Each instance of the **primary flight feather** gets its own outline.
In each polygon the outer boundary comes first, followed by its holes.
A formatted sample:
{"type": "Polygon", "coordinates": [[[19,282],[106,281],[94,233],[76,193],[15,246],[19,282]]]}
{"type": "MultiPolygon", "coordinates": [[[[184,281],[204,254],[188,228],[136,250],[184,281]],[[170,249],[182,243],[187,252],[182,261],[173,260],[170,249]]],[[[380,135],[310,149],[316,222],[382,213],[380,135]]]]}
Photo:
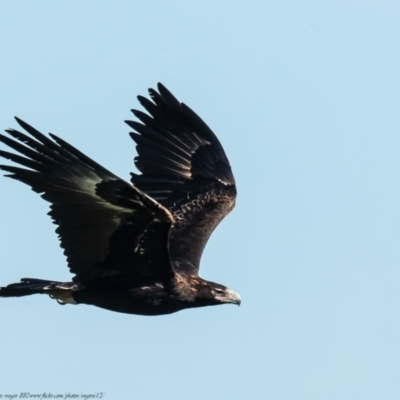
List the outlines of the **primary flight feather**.
{"type": "Polygon", "coordinates": [[[6,131],[12,138],[0,134],[0,141],[18,153],[0,150],[0,156],[13,162],[19,166],[0,165],[9,177],[24,182],[51,204],[49,214],[57,226],[57,231],[70,270],[74,275],[72,282],[60,282],[38,279],[24,278],[19,282],[0,288],[0,297],[22,296],[40,293],[49,295],[62,304],[89,304],[117,312],[146,315],[158,315],[172,313],[183,309],[228,303],[240,304],[240,295],[222,285],[202,279],[198,274],[201,256],[208,239],[217,225],[235,206],[236,186],[229,162],[217,137],[198,115],[174,97],[162,84],[158,84],[158,92],[149,88],[150,100],[139,95],[138,99],[147,112],[132,110],[139,121],[125,121],[135,131],[130,133],[138,153],[134,163],[141,174],[131,173],[131,183],[124,181],[57,136],[50,134],[51,139],[18,118],[16,120],[26,133],[11,129],[6,131]]]}

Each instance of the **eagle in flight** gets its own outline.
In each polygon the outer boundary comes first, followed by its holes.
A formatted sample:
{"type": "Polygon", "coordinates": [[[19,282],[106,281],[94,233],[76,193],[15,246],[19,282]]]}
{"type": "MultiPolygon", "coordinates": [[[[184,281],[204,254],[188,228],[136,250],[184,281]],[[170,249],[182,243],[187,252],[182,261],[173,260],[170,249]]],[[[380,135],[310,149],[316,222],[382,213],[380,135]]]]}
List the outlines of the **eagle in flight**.
{"type": "Polygon", "coordinates": [[[220,143],[214,133],[196,113],[175,98],[162,84],[158,84],[158,90],[148,89],[151,100],[138,95],[138,100],[147,112],[132,110],[138,121],[125,121],[134,131],[129,134],[136,144],[138,156],[133,160],[141,174],[131,173],[131,183],[124,181],[54,134],[47,137],[17,117],[16,120],[26,133],[13,129],[5,130],[11,137],[0,135],[0,141],[18,153],[0,150],[0,156],[13,162],[19,166],[0,165],[7,175],[28,185],[50,204],[50,215],[57,227],[57,232],[73,278],[70,283],[30,278],[0,288],[0,297],[16,297],[37,294],[47,294],[61,304],[88,304],[118,312],[143,315],[159,315],[173,313],[184,309],[230,303],[239,305],[241,300],[238,294],[222,285],[200,278],[198,274],[201,256],[208,239],[218,224],[235,207],[236,187],[230,164],[220,143]]]}

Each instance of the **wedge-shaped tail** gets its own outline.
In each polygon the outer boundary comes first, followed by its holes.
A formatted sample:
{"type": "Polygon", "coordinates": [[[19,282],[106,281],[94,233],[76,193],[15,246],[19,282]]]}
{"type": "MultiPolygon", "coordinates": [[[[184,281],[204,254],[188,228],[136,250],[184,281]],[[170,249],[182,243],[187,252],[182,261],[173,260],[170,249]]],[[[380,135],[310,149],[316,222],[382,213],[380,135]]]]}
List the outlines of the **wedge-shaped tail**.
{"type": "Polygon", "coordinates": [[[46,280],[31,278],[23,278],[20,282],[11,284],[5,287],[0,287],[0,297],[19,297],[36,294],[46,294],[55,299],[61,304],[70,303],[74,304],[76,303],[72,296],[72,291],[76,290],[77,285],[75,283],[71,282],[64,283],[60,282],[46,280]]]}

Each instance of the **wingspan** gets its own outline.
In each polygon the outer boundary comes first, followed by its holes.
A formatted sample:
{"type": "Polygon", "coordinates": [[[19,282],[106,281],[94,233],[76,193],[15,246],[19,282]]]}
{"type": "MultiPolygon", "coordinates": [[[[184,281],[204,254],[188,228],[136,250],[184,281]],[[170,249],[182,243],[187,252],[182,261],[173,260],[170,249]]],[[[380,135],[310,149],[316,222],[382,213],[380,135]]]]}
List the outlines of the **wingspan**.
{"type": "Polygon", "coordinates": [[[58,234],[71,271],[75,276],[74,280],[82,282],[120,274],[134,278],[169,278],[173,273],[168,254],[168,238],[173,216],[166,208],[135,187],[119,178],[55,135],[50,134],[51,140],[26,123],[16,118],[17,122],[30,136],[16,130],[5,131],[15,139],[0,134],[0,141],[22,155],[0,151],[1,156],[20,165],[20,167],[1,165],[0,169],[9,172],[9,177],[19,180],[29,185],[46,200],[51,203],[49,214],[58,226],[56,230],[58,234]]]}
{"type": "Polygon", "coordinates": [[[158,84],[158,92],[152,89],[148,90],[153,101],[139,96],[138,99],[149,114],[135,110],[131,110],[141,122],[126,121],[136,132],[131,133],[132,139],[136,142],[138,155],[135,159],[135,164],[141,175],[132,173],[131,182],[141,190],[158,201],[171,211],[175,220],[170,235],[170,256],[176,270],[181,273],[197,274],[202,253],[210,235],[218,224],[234,207],[236,195],[235,182],[229,162],[221,145],[216,136],[200,117],[184,104],[179,102],[163,85],[158,84]]]}

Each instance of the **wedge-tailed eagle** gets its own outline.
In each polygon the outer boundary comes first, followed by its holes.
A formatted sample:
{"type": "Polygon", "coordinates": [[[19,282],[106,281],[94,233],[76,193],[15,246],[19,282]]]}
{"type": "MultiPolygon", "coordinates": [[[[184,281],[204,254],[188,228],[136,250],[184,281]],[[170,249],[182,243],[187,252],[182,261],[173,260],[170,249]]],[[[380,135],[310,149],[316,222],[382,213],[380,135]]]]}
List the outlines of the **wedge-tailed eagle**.
{"type": "Polygon", "coordinates": [[[236,186],[229,162],[217,137],[198,115],[174,97],[162,84],[158,84],[158,92],[149,88],[151,100],[138,95],[138,100],[147,112],[132,110],[139,121],[125,121],[135,131],[130,134],[135,143],[138,155],[133,161],[141,174],[131,173],[131,183],[124,181],[54,134],[49,138],[18,118],[16,120],[26,133],[13,129],[5,130],[11,137],[0,135],[0,141],[20,154],[0,150],[0,156],[13,162],[19,166],[1,165],[7,176],[27,184],[44,199],[50,203],[50,215],[57,227],[57,232],[73,278],[71,282],[61,282],[31,278],[0,288],[0,297],[24,296],[35,294],[47,294],[62,304],[88,304],[117,312],[146,315],[158,315],[176,312],[184,309],[230,303],[239,305],[241,300],[238,294],[222,285],[202,279],[198,274],[202,252],[213,230],[235,205],[236,186]]]}

